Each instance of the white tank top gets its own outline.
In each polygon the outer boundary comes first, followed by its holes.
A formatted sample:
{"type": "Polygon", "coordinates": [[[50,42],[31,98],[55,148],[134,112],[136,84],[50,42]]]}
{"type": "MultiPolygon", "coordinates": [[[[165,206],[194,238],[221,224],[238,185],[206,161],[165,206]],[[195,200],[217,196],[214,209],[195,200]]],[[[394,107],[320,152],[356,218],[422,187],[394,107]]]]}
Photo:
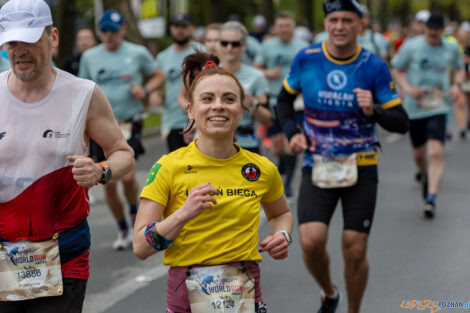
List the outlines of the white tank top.
{"type": "Polygon", "coordinates": [[[36,103],[24,103],[15,98],[8,89],[7,80],[10,70],[0,74],[0,203],[9,201],[15,198],[40,177],[64,167],[71,165],[67,160],[68,155],[88,155],[88,144],[85,140],[84,134],[87,112],[95,84],[91,81],[78,78],[64,71],[57,69],[57,76],[51,92],[42,100],[36,103]]]}

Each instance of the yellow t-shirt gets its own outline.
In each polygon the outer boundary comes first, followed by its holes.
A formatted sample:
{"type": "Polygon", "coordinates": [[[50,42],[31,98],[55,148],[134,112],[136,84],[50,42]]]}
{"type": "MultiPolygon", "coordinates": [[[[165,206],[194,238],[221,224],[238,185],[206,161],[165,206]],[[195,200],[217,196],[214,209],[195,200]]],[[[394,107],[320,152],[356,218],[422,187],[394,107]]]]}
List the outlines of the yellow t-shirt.
{"type": "Polygon", "coordinates": [[[199,185],[209,182],[218,189],[220,194],[215,196],[217,203],[212,209],[206,209],[199,215],[187,223],[175,239],[170,247],[165,250],[163,264],[176,267],[194,265],[208,265],[221,264],[236,261],[261,261],[262,257],[258,251],[258,234],[260,202],[268,203],[279,199],[284,192],[281,178],[274,164],[266,158],[238,147],[239,152],[227,159],[216,159],[203,155],[197,148],[195,142],[160,158],[150,170],[146,184],[140,196],[154,201],[165,207],[164,217],[167,217],[183,206],[191,189],[199,185]]]}

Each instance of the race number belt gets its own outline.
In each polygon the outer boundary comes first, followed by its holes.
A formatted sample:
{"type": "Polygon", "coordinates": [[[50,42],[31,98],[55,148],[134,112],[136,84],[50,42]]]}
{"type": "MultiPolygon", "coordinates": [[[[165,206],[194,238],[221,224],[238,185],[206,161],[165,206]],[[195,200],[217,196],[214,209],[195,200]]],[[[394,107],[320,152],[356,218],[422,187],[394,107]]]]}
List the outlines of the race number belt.
{"type": "Polygon", "coordinates": [[[128,121],[124,120],[125,121],[119,121],[118,123],[122,133],[126,141],[130,139],[132,135],[132,131],[133,125],[132,121],[128,121]]]}
{"type": "Polygon", "coordinates": [[[314,155],[314,162],[312,170],[312,181],[314,185],[320,188],[332,188],[349,187],[356,184],[358,177],[358,166],[368,166],[377,164],[377,152],[359,152],[361,153],[356,153],[346,156],[330,156],[314,155]]]}
{"type": "Polygon", "coordinates": [[[53,239],[40,242],[34,242],[27,240],[21,240],[17,242],[6,242],[0,243],[0,301],[16,301],[32,299],[41,297],[58,296],[63,294],[63,288],[61,266],[58,243],[55,235],[53,239]]]}
{"type": "Polygon", "coordinates": [[[253,313],[255,310],[255,282],[250,267],[229,265],[220,265],[218,266],[212,266],[189,269],[186,280],[186,284],[192,313],[253,313]]]}
{"type": "Polygon", "coordinates": [[[425,89],[425,93],[418,101],[418,103],[419,107],[430,110],[435,109],[441,106],[442,105],[444,100],[443,95],[442,89],[439,87],[423,87],[424,91],[425,89]]]}

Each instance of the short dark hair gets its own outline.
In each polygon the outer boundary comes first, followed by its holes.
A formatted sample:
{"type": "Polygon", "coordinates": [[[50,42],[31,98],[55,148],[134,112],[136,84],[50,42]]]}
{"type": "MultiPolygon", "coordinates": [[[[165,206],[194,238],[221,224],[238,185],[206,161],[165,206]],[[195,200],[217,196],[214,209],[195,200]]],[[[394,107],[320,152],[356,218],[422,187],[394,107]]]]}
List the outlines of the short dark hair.
{"type": "Polygon", "coordinates": [[[285,10],[281,11],[277,13],[275,18],[277,19],[278,18],[288,18],[293,20],[294,21],[295,21],[295,17],[293,13],[289,11],[285,10]]]}

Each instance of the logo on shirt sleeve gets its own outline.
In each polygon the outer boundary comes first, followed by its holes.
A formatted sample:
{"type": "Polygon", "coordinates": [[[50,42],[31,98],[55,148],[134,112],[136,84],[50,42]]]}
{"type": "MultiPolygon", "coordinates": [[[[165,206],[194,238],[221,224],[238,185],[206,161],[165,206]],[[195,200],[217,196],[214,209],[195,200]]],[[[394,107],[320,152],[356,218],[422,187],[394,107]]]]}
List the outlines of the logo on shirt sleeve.
{"type": "Polygon", "coordinates": [[[4,138],[6,136],[6,132],[0,132],[0,140],[4,138]]]}
{"type": "Polygon", "coordinates": [[[247,163],[249,164],[244,165],[241,172],[242,172],[243,177],[249,181],[255,181],[259,179],[261,172],[258,166],[252,163],[247,163]]]}
{"type": "Polygon", "coordinates": [[[152,183],[154,180],[157,174],[159,169],[161,166],[161,164],[157,163],[155,163],[149,172],[146,182],[145,186],[146,186],[152,183]]]}

